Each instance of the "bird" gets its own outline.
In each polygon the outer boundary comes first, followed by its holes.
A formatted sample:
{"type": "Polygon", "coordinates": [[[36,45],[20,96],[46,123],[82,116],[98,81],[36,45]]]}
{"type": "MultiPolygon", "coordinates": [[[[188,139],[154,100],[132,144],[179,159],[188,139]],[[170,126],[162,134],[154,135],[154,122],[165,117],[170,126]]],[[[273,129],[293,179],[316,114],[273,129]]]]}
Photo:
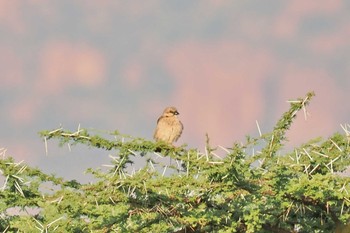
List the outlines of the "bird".
{"type": "Polygon", "coordinates": [[[181,135],[184,128],[182,123],[178,118],[179,113],[176,108],[177,107],[166,107],[163,112],[161,116],[159,117],[157,121],[157,125],[154,134],[154,138],[158,143],[158,141],[162,141],[171,145],[178,140],[181,135]]]}

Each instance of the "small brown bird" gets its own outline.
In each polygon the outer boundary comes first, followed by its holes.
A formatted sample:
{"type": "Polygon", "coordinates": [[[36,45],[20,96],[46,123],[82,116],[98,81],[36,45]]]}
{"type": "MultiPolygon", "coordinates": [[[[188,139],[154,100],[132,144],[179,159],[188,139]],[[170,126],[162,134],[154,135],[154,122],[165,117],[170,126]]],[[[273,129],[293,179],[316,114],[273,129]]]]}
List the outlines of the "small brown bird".
{"type": "Polygon", "coordinates": [[[157,141],[163,141],[167,143],[172,145],[173,142],[176,142],[181,135],[184,127],[180,120],[178,119],[177,115],[179,115],[179,113],[175,107],[167,107],[163,112],[163,114],[158,118],[157,125],[154,135],[154,139],[157,141]]]}

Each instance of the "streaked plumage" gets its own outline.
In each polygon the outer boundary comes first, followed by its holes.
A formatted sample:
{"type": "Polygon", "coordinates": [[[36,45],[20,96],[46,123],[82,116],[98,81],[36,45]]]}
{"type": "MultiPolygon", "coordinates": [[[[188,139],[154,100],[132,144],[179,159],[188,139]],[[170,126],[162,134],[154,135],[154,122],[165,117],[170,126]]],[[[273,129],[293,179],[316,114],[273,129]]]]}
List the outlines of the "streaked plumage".
{"type": "Polygon", "coordinates": [[[172,145],[173,142],[176,142],[181,135],[183,130],[183,125],[177,116],[179,113],[175,107],[167,107],[163,112],[163,114],[158,118],[157,125],[154,135],[154,139],[157,141],[163,141],[167,143],[172,145]]]}

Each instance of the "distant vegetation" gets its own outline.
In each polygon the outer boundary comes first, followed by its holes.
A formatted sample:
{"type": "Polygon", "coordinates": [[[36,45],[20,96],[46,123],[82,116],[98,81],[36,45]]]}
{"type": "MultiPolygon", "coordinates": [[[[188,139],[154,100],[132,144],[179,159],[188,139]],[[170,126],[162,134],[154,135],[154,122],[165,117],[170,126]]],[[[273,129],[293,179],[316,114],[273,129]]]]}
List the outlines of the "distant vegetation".
{"type": "Polygon", "coordinates": [[[0,188],[0,232],[202,232],[346,232],[350,232],[346,225],[350,220],[350,178],[338,175],[350,164],[349,134],[345,125],[343,134],[336,133],[328,139],[319,139],[311,140],[287,153],[281,150],[286,140],[286,133],[290,127],[298,111],[306,108],[314,94],[309,92],[305,97],[294,101],[290,101],[290,109],[284,113],[271,132],[257,137],[248,137],[244,143],[233,143],[231,148],[213,147],[208,138],[205,152],[200,152],[196,149],[187,149],[185,145],[176,149],[160,142],[156,143],[139,138],[135,138],[114,132],[104,136],[92,134],[84,129],[79,129],[75,132],[59,129],[39,132],[46,145],[47,140],[58,139],[60,144],[84,144],[89,147],[101,148],[109,151],[113,155],[107,169],[87,169],[96,178],[93,183],[83,184],[74,180],[68,181],[53,175],[45,174],[40,170],[32,168],[7,156],[0,158],[0,167],[3,184],[0,188]],[[141,157],[146,161],[142,169],[132,170],[130,165],[141,157]],[[17,209],[17,214],[9,213],[12,208],[17,209]]]}

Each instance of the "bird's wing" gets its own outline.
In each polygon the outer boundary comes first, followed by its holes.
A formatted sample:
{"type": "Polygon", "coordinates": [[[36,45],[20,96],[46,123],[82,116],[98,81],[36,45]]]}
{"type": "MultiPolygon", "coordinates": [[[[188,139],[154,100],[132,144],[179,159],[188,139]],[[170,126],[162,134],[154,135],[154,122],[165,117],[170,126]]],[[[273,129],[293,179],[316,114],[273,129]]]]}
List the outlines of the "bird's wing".
{"type": "Polygon", "coordinates": [[[156,141],[157,139],[158,141],[159,137],[160,123],[159,125],[160,121],[165,117],[162,116],[160,117],[159,117],[157,121],[157,124],[153,137],[156,141]]]}

